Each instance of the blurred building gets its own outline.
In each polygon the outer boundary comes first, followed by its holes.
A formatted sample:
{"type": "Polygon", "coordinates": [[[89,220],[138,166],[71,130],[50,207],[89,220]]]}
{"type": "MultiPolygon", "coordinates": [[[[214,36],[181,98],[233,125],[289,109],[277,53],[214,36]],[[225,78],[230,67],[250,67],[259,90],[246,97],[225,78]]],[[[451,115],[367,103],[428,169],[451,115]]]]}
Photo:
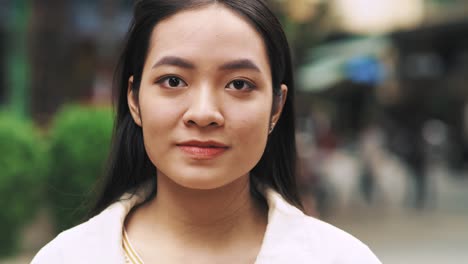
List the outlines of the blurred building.
{"type": "Polygon", "coordinates": [[[63,104],[74,102],[97,102],[109,103],[113,69],[117,59],[120,42],[128,28],[131,15],[131,1],[117,1],[103,0],[99,1],[83,0],[52,0],[12,1],[2,0],[0,4],[1,20],[0,35],[5,36],[0,39],[0,55],[5,57],[0,69],[0,103],[8,105],[15,105],[23,103],[25,112],[39,122],[47,122],[55,111],[63,104]],[[15,72],[22,72],[22,82],[15,81],[15,72]],[[22,94],[16,95],[18,90],[24,90],[22,94]],[[14,48],[23,45],[25,49],[14,48]],[[22,29],[18,32],[18,24],[22,29]]]}
{"type": "MultiPolygon", "coordinates": [[[[435,153],[451,169],[460,170],[468,165],[468,146],[466,131],[466,107],[468,103],[468,91],[466,87],[468,72],[467,52],[468,20],[468,2],[453,0],[409,0],[401,1],[369,0],[336,0],[328,2],[327,31],[316,46],[310,48],[298,70],[299,96],[300,104],[298,110],[300,116],[312,119],[315,134],[321,123],[311,112],[317,112],[317,106],[328,105],[318,110],[328,121],[330,129],[327,138],[333,137],[337,147],[350,149],[357,155],[361,155],[360,142],[370,129],[377,127],[384,131],[384,147],[404,162],[412,177],[413,206],[424,207],[429,193],[427,173],[435,153]]],[[[363,156],[363,174],[361,183],[367,185],[372,182],[372,176],[367,170],[368,165],[363,156]]],[[[321,137],[316,137],[316,145],[320,146],[321,137]]]]}
{"type": "MultiPolygon", "coordinates": [[[[414,0],[408,1],[336,0],[329,3],[329,16],[334,17],[334,24],[318,46],[311,49],[307,56],[306,63],[300,67],[298,73],[300,88],[305,94],[324,94],[339,101],[336,112],[341,117],[337,124],[348,124],[351,131],[359,130],[358,120],[348,115],[355,115],[361,107],[364,111],[357,116],[373,115],[367,111],[383,110],[408,126],[420,126],[428,119],[439,119],[451,125],[454,138],[461,139],[463,131],[464,109],[468,96],[464,83],[468,72],[467,59],[468,3],[464,1],[430,1],[414,0]],[[350,124],[348,120],[355,120],[354,124],[350,124]]],[[[300,110],[308,111],[306,107],[300,110]]]]}

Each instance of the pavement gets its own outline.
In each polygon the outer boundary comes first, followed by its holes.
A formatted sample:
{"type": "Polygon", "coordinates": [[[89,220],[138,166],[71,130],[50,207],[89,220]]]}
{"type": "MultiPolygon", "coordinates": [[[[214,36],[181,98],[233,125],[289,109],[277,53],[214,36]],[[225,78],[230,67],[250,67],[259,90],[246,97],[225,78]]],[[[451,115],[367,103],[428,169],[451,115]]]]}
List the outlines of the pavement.
{"type": "Polygon", "coordinates": [[[383,263],[400,264],[468,264],[468,173],[462,177],[457,177],[447,170],[440,168],[430,169],[431,187],[432,191],[428,207],[421,210],[415,210],[403,204],[399,207],[393,206],[387,207],[378,202],[371,206],[355,205],[346,210],[342,210],[335,214],[331,213],[325,220],[343,229],[352,234],[368,245],[383,263]]]}

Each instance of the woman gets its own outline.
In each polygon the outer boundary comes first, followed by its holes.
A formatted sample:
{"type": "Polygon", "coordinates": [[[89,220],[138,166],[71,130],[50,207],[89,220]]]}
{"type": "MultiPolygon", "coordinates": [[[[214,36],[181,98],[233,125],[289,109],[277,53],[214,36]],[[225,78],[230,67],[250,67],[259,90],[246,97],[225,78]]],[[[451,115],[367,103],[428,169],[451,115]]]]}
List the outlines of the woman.
{"type": "Polygon", "coordinates": [[[133,22],[120,62],[117,81],[119,92],[116,126],[108,176],[94,212],[95,216],[85,223],[62,233],[38,253],[32,263],[296,263],[380,263],[365,245],[345,232],[315,219],[307,217],[297,208],[301,205],[294,180],[295,152],[293,105],[293,82],[289,48],[280,24],[262,0],[142,0],[136,2],[133,22]]]}

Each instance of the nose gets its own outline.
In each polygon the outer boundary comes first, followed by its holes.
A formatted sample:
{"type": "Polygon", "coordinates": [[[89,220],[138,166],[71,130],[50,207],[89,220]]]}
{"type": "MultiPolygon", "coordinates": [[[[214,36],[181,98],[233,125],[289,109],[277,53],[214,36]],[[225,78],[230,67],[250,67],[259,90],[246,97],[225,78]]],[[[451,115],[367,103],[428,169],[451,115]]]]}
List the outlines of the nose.
{"type": "Polygon", "coordinates": [[[224,117],[221,111],[221,105],[222,103],[219,97],[214,90],[209,87],[205,87],[195,90],[189,95],[190,104],[187,110],[184,115],[183,119],[184,123],[188,126],[209,127],[218,127],[224,125],[224,117]]]}

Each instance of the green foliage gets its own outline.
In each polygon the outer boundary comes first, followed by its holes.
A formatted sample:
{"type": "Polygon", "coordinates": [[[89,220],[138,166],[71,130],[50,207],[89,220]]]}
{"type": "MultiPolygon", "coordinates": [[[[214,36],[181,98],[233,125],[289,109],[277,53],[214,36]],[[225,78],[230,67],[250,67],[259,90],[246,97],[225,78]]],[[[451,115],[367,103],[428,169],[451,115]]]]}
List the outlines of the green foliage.
{"type": "Polygon", "coordinates": [[[0,256],[5,256],[11,254],[17,249],[19,237],[19,231],[34,215],[40,203],[44,184],[47,165],[47,155],[45,155],[45,148],[37,132],[30,122],[18,119],[8,113],[0,113],[0,192],[1,196],[0,201],[0,256]]]}
{"type": "Polygon", "coordinates": [[[57,231],[63,230],[77,224],[83,220],[88,209],[84,204],[91,192],[98,177],[102,175],[107,159],[110,143],[113,123],[111,110],[106,108],[97,108],[82,106],[68,106],[57,114],[50,132],[50,147],[49,151],[51,160],[48,195],[56,221],[57,231]]]}

